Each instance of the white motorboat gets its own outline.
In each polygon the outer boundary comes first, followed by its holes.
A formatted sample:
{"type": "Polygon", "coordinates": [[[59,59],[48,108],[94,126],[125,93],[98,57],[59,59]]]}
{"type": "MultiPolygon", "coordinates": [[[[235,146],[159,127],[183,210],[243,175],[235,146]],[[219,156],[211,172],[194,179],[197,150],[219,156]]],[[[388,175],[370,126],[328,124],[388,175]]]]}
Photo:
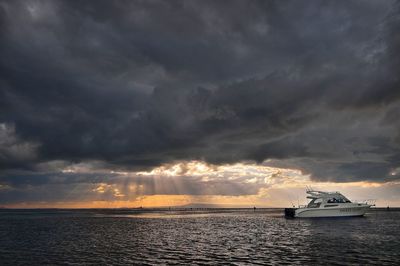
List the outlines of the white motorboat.
{"type": "Polygon", "coordinates": [[[325,192],[309,189],[305,192],[309,195],[307,197],[310,201],[308,205],[300,206],[297,208],[285,208],[285,217],[295,218],[299,217],[300,218],[331,217],[346,217],[363,216],[367,211],[370,207],[375,205],[373,200],[367,200],[363,202],[352,202],[347,198],[338,192],[325,192]]]}

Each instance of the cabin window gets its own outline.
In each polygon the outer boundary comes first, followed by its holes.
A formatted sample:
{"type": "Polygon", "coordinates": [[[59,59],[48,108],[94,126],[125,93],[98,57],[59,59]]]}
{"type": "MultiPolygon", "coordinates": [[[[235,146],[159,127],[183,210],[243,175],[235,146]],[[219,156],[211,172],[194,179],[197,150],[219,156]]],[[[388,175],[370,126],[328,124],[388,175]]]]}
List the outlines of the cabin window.
{"type": "Polygon", "coordinates": [[[319,208],[322,202],[322,199],[313,199],[308,205],[307,207],[310,208],[319,208]]]}
{"type": "Polygon", "coordinates": [[[324,205],[324,207],[335,207],[339,205],[337,205],[324,205]]]}
{"type": "Polygon", "coordinates": [[[349,203],[351,202],[347,199],[343,198],[331,198],[327,200],[327,203],[349,203]]]}

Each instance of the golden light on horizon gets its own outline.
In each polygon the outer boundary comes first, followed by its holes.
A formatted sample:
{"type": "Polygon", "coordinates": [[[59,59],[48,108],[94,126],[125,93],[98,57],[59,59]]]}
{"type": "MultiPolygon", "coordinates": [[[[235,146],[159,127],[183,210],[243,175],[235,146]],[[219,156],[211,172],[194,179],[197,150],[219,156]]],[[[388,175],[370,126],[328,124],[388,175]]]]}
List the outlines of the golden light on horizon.
{"type": "MultiPolygon", "coordinates": [[[[175,163],[166,164],[146,171],[110,171],[120,179],[111,179],[92,184],[89,192],[93,194],[93,199],[81,201],[37,202],[13,204],[5,207],[53,207],[78,208],[107,208],[140,207],[159,207],[182,206],[190,204],[207,204],[215,206],[260,207],[281,207],[290,206],[294,199],[304,202],[306,185],[318,189],[328,191],[342,191],[352,198],[357,197],[370,198],[371,192],[378,193],[383,188],[400,185],[394,182],[384,183],[360,181],[356,182],[320,182],[311,180],[309,175],[305,175],[299,170],[273,167],[249,162],[219,165],[214,165],[201,161],[180,161],[175,163]]],[[[70,166],[61,171],[75,174],[92,172],[93,168],[84,164],[70,166]]],[[[386,200],[380,205],[395,204],[400,205],[396,198],[386,200]]],[[[99,174],[106,174],[111,172],[106,170],[100,170],[99,174]]]]}

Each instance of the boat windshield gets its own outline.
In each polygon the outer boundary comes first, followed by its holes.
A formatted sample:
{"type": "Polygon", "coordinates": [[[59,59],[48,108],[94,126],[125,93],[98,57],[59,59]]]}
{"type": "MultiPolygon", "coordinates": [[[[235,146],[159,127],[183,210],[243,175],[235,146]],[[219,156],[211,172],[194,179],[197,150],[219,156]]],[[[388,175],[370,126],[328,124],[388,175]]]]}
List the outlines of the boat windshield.
{"type": "Polygon", "coordinates": [[[319,208],[322,202],[322,199],[320,198],[316,199],[311,200],[307,206],[309,208],[319,208]]]}

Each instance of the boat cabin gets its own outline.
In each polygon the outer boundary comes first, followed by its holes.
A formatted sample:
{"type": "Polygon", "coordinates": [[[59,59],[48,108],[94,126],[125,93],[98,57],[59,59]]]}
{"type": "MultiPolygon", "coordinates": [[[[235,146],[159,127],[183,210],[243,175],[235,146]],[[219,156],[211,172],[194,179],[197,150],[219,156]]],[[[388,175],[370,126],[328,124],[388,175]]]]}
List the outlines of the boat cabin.
{"type": "Polygon", "coordinates": [[[347,203],[351,203],[352,202],[340,193],[338,192],[331,192],[311,191],[307,191],[308,196],[307,197],[307,198],[312,200],[308,203],[307,208],[326,208],[339,206],[339,204],[347,203]]]}

